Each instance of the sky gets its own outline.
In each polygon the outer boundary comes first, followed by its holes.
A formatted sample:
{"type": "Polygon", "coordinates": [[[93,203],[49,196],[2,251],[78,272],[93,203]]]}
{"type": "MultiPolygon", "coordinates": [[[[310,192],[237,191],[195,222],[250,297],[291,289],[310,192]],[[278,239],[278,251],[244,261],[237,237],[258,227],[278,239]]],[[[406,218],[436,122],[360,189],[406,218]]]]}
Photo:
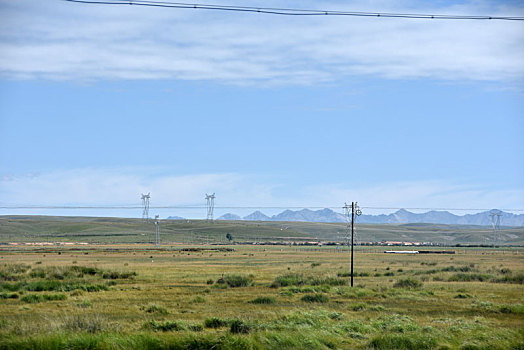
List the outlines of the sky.
{"type": "MultiPolygon", "coordinates": [[[[341,207],[346,202],[357,201],[364,207],[423,208],[465,208],[474,213],[476,208],[524,209],[524,21],[468,21],[335,17],[293,17],[213,11],[151,8],[138,6],[77,4],[58,0],[0,0],[0,206],[83,206],[140,205],[140,194],[151,192],[151,206],[204,206],[206,193],[216,193],[216,205],[260,207],[341,207]]],[[[477,15],[524,16],[524,6],[515,1],[356,1],[228,1],[220,4],[358,11],[477,15]]],[[[0,214],[140,216],[140,209],[3,209],[0,214]]],[[[204,218],[205,209],[152,209],[152,214],[204,218]]],[[[216,216],[230,211],[246,216],[252,209],[216,209],[216,216]]],[[[389,211],[368,208],[366,215],[389,211]]],[[[282,210],[265,209],[268,215],[282,210]]]]}

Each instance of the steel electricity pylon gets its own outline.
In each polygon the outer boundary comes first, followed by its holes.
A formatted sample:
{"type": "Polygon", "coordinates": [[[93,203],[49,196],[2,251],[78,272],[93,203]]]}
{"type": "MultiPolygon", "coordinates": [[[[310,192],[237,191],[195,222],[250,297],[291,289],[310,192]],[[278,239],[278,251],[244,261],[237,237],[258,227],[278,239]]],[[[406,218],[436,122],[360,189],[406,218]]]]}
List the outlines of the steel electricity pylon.
{"type": "Polygon", "coordinates": [[[142,194],[141,193],[142,206],[143,208],[142,219],[147,222],[149,221],[149,209],[150,197],[150,193],[146,194],[148,195],[142,194]]]}
{"type": "Polygon", "coordinates": [[[211,194],[213,195],[208,195],[207,193],[205,198],[207,202],[206,204],[207,210],[207,220],[209,221],[213,221],[214,203],[215,197],[215,193],[211,194]]]}

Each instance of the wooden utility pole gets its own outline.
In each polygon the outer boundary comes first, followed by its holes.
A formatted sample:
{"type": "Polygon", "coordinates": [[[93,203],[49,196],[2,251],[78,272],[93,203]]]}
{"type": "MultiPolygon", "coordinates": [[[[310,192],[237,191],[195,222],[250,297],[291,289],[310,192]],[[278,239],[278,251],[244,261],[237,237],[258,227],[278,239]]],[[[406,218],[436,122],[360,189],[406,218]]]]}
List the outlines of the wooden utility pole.
{"type": "Polygon", "coordinates": [[[355,204],[356,203],[352,202],[351,207],[352,212],[351,215],[351,287],[353,287],[353,280],[354,274],[353,267],[353,263],[354,243],[354,222],[355,208],[355,204]]]}

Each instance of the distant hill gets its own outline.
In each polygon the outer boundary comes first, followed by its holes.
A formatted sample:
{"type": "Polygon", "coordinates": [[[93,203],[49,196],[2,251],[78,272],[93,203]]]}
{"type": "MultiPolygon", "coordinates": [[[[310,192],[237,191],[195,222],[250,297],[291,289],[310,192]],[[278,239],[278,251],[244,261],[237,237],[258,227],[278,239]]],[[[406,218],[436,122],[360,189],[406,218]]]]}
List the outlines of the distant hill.
{"type": "Polygon", "coordinates": [[[165,219],[170,220],[185,220],[187,219],[182,217],[176,216],[170,216],[165,219]]]}
{"type": "Polygon", "coordinates": [[[227,213],[216,219],[219,220],[231,220],[236,221],[241,220],[243,219],[239,216],[235,214],[229,213],[227,213]]]}
{"type": "Polygon", "coordinates": [[[244,220],[253,221],[270,221],[271,219],[272,218],[268,216],[259,211],[256,211],[248,215],[243,218],[244,220]]]}
{"type": "Polygon", "coordinates": [[[298,211],[286,210],[278,215],[274,215],[270,220],[277,221],[291,221],[314,222],[344,222],[346,221],[343,215],[335,212],[330,209],[323,209],[314,211],[309,209],[303,209],[298,211]]]}
{"type": "MultiPolygon", "coordinates": [[[[396,224],[425,223],[455,225],[468,225],[491,226],[490,212],[486,211],[475,214],[467,214],[462,216],[453,214],[447,211],[431,211],[424,213],[414,213],[404,209],[400,209],[394,213],[386,215],[385,214],[375,215],[363,215],[357,218],[359,223],[382,224],[396,224]]],[[[346,221],[345,217],[341,214],[327,208],[318,210],[303,209],[298,211],[286,210],[276,215],[270,217],[259,211],[256,211],[251,214],[244,217],[243,220],[258,221],[277,221],[300,222],[329,222],[333,223],[346,221]]],[[[524,226],[524,214],[515,214],[502,212],[501,222],[501,226],[524,226]]],[[[239,216],[234,214],[228,213],[230,216],[229,220],[241,220],[239,216]]]]}

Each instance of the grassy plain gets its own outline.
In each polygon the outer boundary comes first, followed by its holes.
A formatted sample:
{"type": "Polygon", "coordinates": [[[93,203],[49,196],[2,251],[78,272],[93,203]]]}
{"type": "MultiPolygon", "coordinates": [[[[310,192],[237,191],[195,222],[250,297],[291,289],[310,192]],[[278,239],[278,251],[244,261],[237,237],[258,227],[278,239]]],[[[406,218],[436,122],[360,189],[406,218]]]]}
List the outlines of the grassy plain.
{"type": "Polygon", "coordinates": [[[40,248],[33,247],[9,248],[0,251],[0,349],[344,349],[524,349],[524,296],[522,286],[524,275],[523,254],[517,250],[461,249],[454,255],[391,255],[360,247],[355,254],[355,287],[349,287],[349,253],[328,247],[230,246],[234,251],[225,250],[226,246],[187,246],[164,245],[158,250],[149,245],[111,245],[40,248]]]}
{"type": "MultiPolygon", "coordinates": [[[[148,243],[153,241],[154,233],[154,222],[144,223],[141,219],[123,218],[71,217],[35,216],[12,216],[0,216],[0,243],[17,242],[52,242],[121,243],[148,243]]],[[[257,241],[308,241],[312,240],[343,241],[346,234],[344,223],[275,222],[267,221],[216,221],[211,224],[203,220],[161,220],[160,225],[162,242],[195,243],[227,243],[226,234],[230,233],[236,242],[257,241]]],[[[421,224],[384,224],[378,225],[358,224],[357,231],[359,240],[365,242],[393,241],[426,242],[449,244],[492,244],[492,231],[490,227],[476,226],[421,224]]],[[[524,227],[508,227],[501,230],[499,244],[510,245],[524,245],[524,227]]]]}

